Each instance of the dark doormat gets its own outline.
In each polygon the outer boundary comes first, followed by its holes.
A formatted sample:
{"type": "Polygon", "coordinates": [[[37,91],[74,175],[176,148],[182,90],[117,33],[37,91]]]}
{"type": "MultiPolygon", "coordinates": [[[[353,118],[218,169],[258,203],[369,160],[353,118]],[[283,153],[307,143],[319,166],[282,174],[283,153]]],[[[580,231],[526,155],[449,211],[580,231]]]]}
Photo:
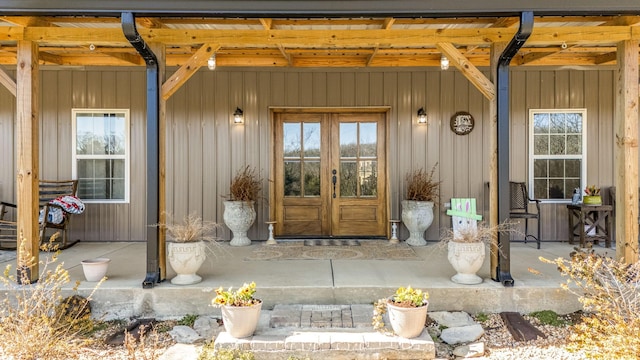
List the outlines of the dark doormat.
{"type": "Polygon", "coordinates": [[[535,340],[539,337],[542,338],[546,338],[546,335],[536,328],[532,324],[522,317],[522,315],[516,312],[501,312],[500,315],[507,328],[511,334],[513,338],[517,341],[524,341],[535,340]]]}
{"type": "Polygon", "coordinates": [[[360,241],[355,239],[308,239],[304,241],[304,245],[307,246],[360,246],[360,241]]]}

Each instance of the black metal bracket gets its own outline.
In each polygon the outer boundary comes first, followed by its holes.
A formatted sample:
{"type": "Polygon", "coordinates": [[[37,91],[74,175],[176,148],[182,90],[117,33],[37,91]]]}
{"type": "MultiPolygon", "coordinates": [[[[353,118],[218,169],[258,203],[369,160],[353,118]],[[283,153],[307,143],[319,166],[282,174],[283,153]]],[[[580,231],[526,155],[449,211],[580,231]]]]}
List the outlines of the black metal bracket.
{"type": "MultiPolygon", "coordinates": [[[[497,86],[497,141],[498,175],[497,194],[504,194],[498,198],[498,220],[501,224],[509,218],[509,166],[510,156],[509,151],[509,128],[510,124],[509,113],[509,101],[510,97],[509,80],[509,65],[512,59],[527,40],[532,33],[534,20],[533,11],[521,12],[519,29],[501,54],[498,61],[496,78],[497,86]]],[[[506,232],[498,232],[498,245],[500,251],[496,274],[498,278],[492,280],[501,282],[506,287],[514,286],[514,281],[510,272],[510,234],[506,232]]]]}
{"type": "MultiPolygon", "coordinates": [[[[123,33],[127,39],[145,61],[146,65],[147,91],[146,95],[147,103],[147,192],[147,225],[159,223],[159,111],[160,91],[159,68],[156,56],[147,45],[137,31],[133,12],[122,12],[121,19],[123,33]]],[[[147,274],[143,283],[143,288],[153,288],[154,284],[161,282],[159,263],[159,235],[157,226],[147,226],[147,274]]]]}

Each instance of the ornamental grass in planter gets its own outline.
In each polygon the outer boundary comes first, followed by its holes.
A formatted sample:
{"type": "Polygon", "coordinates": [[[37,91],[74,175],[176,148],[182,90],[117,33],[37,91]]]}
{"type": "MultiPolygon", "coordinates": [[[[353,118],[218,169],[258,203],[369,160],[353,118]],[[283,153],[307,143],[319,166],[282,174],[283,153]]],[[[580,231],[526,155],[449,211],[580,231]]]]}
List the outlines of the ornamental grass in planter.
{"type": "Polygon", "coordinates": [[[212,254],[215,258],[220,247],[215,234],[220,227],[220,225],[214,222],[204,220],[195,213],[191,213],[183,218],[181,222],[175,222],[159,224],[157,226],[166,231],[168,237],[167,252],[167,257],[172,268],[178,275],[171,280],[171,284],[184,285],[194,284],[199,282],[203,279],[196,273],[199,269],[206,259],[207,253],[212,254]]]}
{"type": "Polygon", "coordinates": [[[372,324],[377,331],[389,332],[384,327],[383,313],[389,313],[389,321],[393,330],[393,334],[406,338],[413,338],[419,336],[425,328],[429,294],[427,292],[410,287],[399,287],[393,296],[387,299],[383,299],[377,300],[374,304],[374,312],[372,324]]]}
{"type": "Polygon", "coordinates": [[[230,194],[225,198],[229,199],[223,202],[225,209],[223,215],[225,225],[231,230],[233,234],[230,245],[235,246],[244,246],[251,245],[251,239],[248,238],[247,232],[255,220],[256,214],[254,207],[254,203],[258,200],[262,184],[262,179],[258,171],[251,166],[247,166],[237,172],[230,185],[230,194]]]}
{"type": "Polygon", "coordinates": [[[422,168],[407,173],[406,178],[407,188],[406,199],[402,201],[402,220],[409,231],[410,235],[406,243],[413,246],[421,246],[426,245],[426,241],[423,236],[425,232],[433,222],[433,206],[437,204],[439,187],[441,182],[434,180],[434,173],[438,163],[435,163],[430,172],[427,172],[422,168]]]}
{"type": "Polygon", "coordinates": [[[242,338],[250,336],[255,332],[260,316],[262,301],[253,297],[256,291],[256,284],[253,282],[249,284],[245,284],[234,292],[230,287],[227,291],[221,287],[216,290],[216,296],[212,302],[212,306],[220,306],[225,330],[233,337],[238,338],[242,338]]]}

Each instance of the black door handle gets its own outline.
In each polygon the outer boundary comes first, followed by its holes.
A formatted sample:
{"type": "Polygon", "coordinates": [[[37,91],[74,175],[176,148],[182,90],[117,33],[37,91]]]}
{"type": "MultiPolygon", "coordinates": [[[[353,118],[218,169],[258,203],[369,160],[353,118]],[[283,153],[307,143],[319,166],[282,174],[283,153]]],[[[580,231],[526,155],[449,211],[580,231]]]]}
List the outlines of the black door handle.
{"type": "Polygon", "coordinates": [[[332,197],[335,198],[336,198],[336,188],[337,178],[336,173],[337,175],[337,171],[338,170],[334,169],[332,171],[333,177],[332,175],[333,193],[332,197]]]}

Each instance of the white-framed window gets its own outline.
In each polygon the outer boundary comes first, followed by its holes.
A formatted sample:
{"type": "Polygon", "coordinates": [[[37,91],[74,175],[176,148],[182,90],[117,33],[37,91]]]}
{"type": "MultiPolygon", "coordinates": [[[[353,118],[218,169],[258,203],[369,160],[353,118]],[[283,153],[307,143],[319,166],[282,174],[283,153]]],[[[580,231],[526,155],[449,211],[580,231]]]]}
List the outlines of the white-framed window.
{"type": "Polygon", "coordinates": [[[73,150],[72,173],[74,179],[78,179],[78,195],[84,202],[107,203],[125,203],[129,201],[130,174],[130,124],[129,109],[72,109],[73,143],[73,150]]]}
{"type": "Polygon", "coordinates": [[[586,109],[529,109],[529,186],[530,196],[537,199],[550,201],[569,201],[575,188],[584,189],[586,174],[586,109]]]}

